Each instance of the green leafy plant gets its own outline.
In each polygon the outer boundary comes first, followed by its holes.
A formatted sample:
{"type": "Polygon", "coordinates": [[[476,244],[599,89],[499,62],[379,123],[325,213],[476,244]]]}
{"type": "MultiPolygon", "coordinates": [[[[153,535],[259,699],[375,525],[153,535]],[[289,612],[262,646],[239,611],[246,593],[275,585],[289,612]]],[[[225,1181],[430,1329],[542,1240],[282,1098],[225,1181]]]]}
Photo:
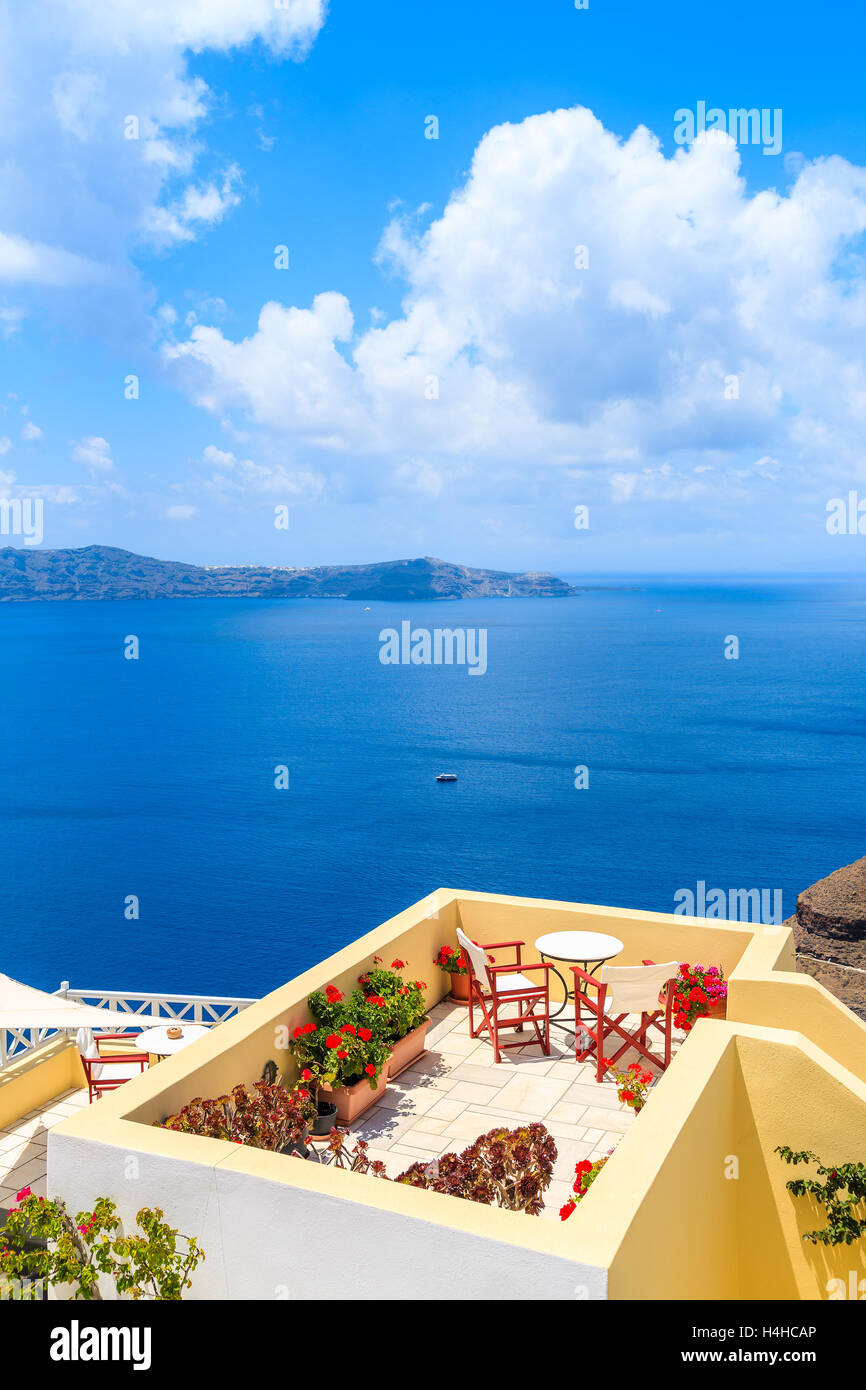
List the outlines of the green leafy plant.
{"type": "Polygon", "coordinates": [[[165,1222],[162,1209],[141,1208],[136,1218],[140,1234],[126,1236],[118,1233],[121,1225],[114,1202],[101,1197],[90,1212],[80,1212],[73,1222],[61,1198],[48,1200],[33,1195],[30,1188],[21,1189],[0,1233],[0,1276],[19,1281],[42,1279],[53,1285],[72,1285],[72,1299],[100,1300],[99,1275],[113,1278],[118,1292],[159,1301],[177,1301],[191,1284],[190,1274],[205,1257],[196,1240],[182,1236],[165,1222]],[[34,1241],[44,1242],[44,1248],[27,1248],[34,1241]]]}
{"type": "Polygon", "coordinates": [[[618,1099],[637,1113],[642,1109],[646,1101],[649,1087],[653,1079],[652,1072],[644,1069],[639,1061],[632,1062],[625,1071],[617,1071],[613,1062],[605,1057],[604,1064],[616,1081],[618,1099]]]}
{"type": "Polygon", "coordinates": [[[374,956],[373,967],[358,979],[365,1003],[374,1008],[386,1031],[385,1035],[389,1041],[398,1041],[419,1026],[428,1017],[425,995],[426,983],[418,980],[406,982],[399,972],[406,967],[406,962],[398,958],[393,959],[389,968],[383,968],[382,957],[374,956]]]}
{"type": "Polygon", "coordinates": [[[288,1146],[300,1143],[316,1115],[316,1107],[309,1090],[302,1086],[292,1090],[260,1081],[255,1083],[252,1092],[242,1083],[234,1087],[230,1093],[211,1099],[196,1098],[174,1115],[155,1123],[157,1127],[233,1142],[271,1151],[279,1151],[288,1146]]]}
{"type": "Polygon", "coordinates": [[[482,1136],[460,1154],[448,1153],[430,1163],[415,1163],[395,1180],[410,1185],[537,1216],[544,1208],[543,1195],[550,1183],[557,1154],[556,1143],[543,1124],[535,1122],[513,1130],[497,1128],[482,1136]]]}
{"type": "MultiPolygon", "coordinates": [[[[334,1020],[326,1023],[311,1022],[296,1028],[288,1044],[297,1060],[302,1082],[315,1090],[325,1084],[335,1089],[366,1079],[374,1090],[390,1053],[390,1044],[366,1022],[353,1022],[338,1014],[332,1016],[334,1020]]],[[[315,996],[310,996],[310,1007],[314,1006],[315,996]]]]}
{"type": "Polygon", "coordinates": [[[827,1226],[806,1233],[801,1238],[813,1244],[836,1245],[851,1244],[860,1239],[866,1228],[866,1166],[862,1163],[849,1163],[832,1166],[826,1165],[812,1151],[794,1151],[788,1146],[777,1146],[775,1150],[786,1164],[795,1166],[806,1163],[816,1163],[818,1178],[796,1178],[788,1181],[785,1186],[795,1196],[812,1195],[824,1208],[827,1219],[827,1226]]]}
{"type": "Polygon", "coordinates": [[[462,975],[468,974],[468,967],[461,950],[444,944],[432,962],[444,972],[462,975]]]}

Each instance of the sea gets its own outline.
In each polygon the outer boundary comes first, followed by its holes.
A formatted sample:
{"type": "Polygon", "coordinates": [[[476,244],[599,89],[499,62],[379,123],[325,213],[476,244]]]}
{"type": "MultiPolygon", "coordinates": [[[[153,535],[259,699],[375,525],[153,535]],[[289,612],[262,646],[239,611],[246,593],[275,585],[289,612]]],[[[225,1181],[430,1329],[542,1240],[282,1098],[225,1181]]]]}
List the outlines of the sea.
{"type": "Polygon", "coordinates": [[[338,601],[186,600],[0,603],[0,970],[36,986],[260,996],[440,886],[671,911],[686,893],[760,889],[793,912],[798,891],[866,851],[866,579],[645,579],[609,578],[569,599],[525,598],[413,604],[338,601]],[[486,671],[455,664],[382,664],[383,632],[409,621],[413,633],[447,627],[486,632],[486,671]],[[457,782],[437,783],[439,772],[456,772],[457,782]]]}

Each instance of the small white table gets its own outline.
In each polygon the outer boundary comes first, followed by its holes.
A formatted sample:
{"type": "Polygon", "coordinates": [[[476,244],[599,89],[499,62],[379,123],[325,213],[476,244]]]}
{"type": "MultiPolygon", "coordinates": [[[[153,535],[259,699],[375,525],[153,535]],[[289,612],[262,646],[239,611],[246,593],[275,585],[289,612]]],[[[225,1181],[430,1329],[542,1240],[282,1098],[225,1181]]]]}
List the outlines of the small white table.
{"type": "Polygon", "coordinates": [[[174,1024],[170,1023],[144,1031],[135,1041],[135,1046],[143,1052],[159,1057],[173,1055],[211,1030],[205,1026],[182,1023],[174,1024]],[[169,1038],[166,1031],[171,1027],[181,1027],[181,1036],[177,1038],[169,1038]]]}
{"type": "MultiPolygon", "coordinates": [[[[624,949],[622,941],[615,937],[603,933],[587,931],[564,931],[545,934],[534,941],[543,961],[547,959],[569,964],[582,966],[585,971],[592,973],[603,963],[619,954],[624,949]]],[[[553,964],[552,968],[564,987],[564,998],[562,1004],[550,1018],[552,1023],[567,1009],[569,1002],[574,999],[574,989],[563,975],[553,964]]],[[[565,1024],[556,1024],[560,1027],[569,1027],[565,1024]]]]}

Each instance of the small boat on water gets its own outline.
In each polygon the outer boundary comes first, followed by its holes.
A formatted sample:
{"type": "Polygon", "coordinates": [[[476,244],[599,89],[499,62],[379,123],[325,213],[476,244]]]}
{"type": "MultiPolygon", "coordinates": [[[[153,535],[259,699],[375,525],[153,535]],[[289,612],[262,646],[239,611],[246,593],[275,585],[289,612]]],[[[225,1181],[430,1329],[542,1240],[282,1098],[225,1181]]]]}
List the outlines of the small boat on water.
{"type": "Polygon", "coordinates": [[[457,774],[451,773],[439,773],[436,778],[437,782],[456,782],[458,779],[457,774]]]}

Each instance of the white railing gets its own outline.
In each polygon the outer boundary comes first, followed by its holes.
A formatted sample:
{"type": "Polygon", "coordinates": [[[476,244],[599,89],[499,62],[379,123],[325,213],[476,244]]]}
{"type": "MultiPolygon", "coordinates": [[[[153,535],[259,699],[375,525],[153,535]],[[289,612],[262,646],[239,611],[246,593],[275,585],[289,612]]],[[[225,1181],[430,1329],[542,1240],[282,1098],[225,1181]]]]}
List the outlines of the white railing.
{"type": "MultiPolygon", "coordinates": [[[[102,1007],[130,1014],[130,1028],[152,1026],[152,1016],[171,1020],[183,1020],[194,1024],[216,1025],[254,1003],[256,999],[182,994],[74,989],[66,981],[54,994],[69,1000],[97,1007],[102,1007]],[[135,1023],[138,1015],[148,1016],[135,1023]]],[[[16,1060],[45,1046],[60,1033],[71,1034],[71,1030],[52,1028],[0,1028],[0,1069],[9,1061],[16,1060]]]]}

